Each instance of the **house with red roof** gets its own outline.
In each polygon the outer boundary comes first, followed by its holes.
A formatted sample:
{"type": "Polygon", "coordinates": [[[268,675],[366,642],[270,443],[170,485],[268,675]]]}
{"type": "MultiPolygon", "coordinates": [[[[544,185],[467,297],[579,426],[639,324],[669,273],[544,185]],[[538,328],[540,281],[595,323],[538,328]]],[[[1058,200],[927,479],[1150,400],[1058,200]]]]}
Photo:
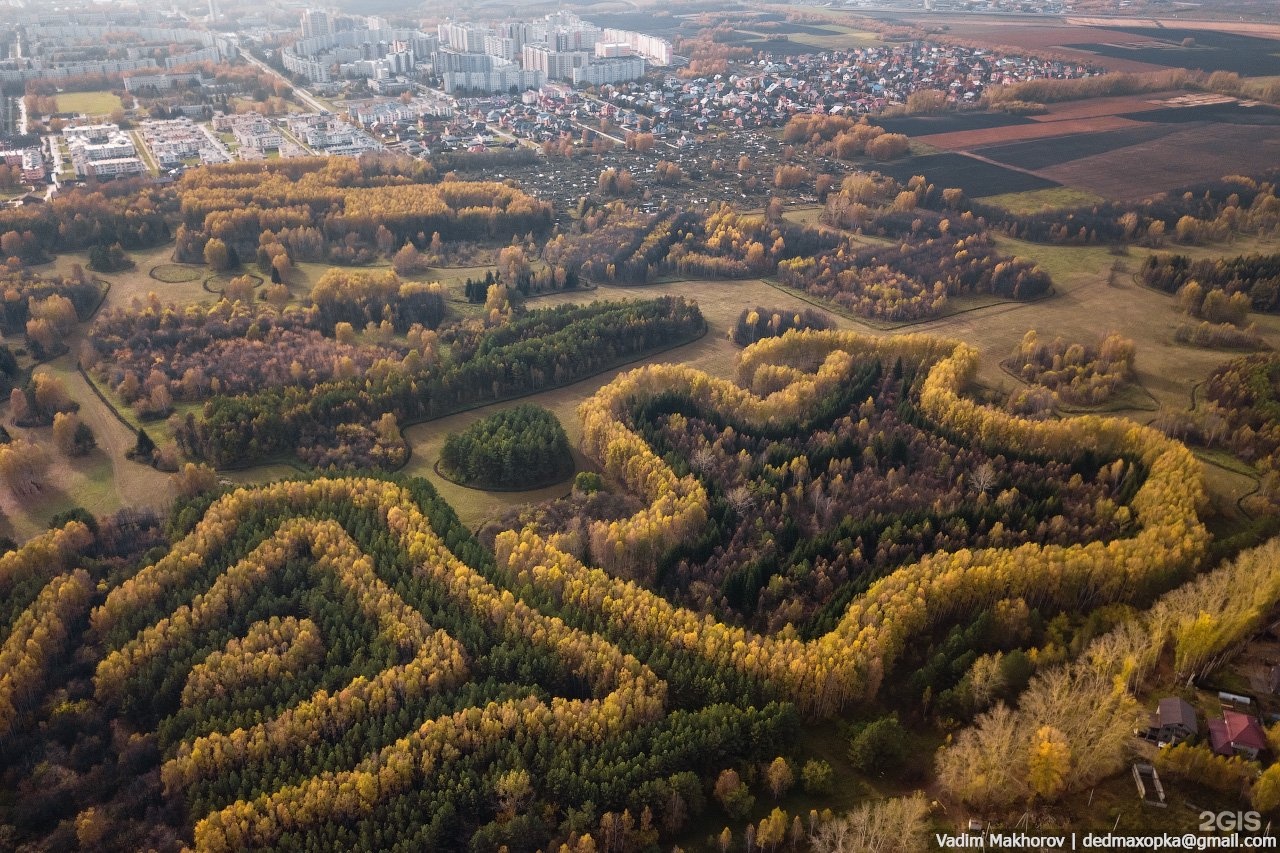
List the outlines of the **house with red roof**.
{"type": "Polygon", "coordinates": [[[1210,742],[1214,753],[1225,756],[1239,755],[1251,760],[1256,759],[1260,753],[1269,748],[1266,736],[1256,719],[1250,715],[1225,708],[1222,719],[1211,719],[1208,724],[1210,742]]]}

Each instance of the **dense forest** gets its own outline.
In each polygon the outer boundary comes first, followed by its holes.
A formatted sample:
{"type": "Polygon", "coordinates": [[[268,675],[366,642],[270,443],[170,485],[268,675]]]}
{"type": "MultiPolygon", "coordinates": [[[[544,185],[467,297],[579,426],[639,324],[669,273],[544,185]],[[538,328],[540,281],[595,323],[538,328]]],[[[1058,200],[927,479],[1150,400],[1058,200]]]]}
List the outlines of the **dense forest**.
{"type": "MultiPolygon", "coordinates": [[[[509,529],[483,549],[423,480],[332,477],[226,491],[215,479],[179,474],[182,494],[165,528],[138,517],[67,523],[0,558],[0,586],[9,592],[2,654],[13,661],[0,720],[7,765],[0,819],[7,840],[103,850],[250,849],[591,849],[642,850],[676,839],[699,818],[741,820],[757,795],[778,798],[802,777],[807,791],[830,786],[830,766],[791,761],[798,724],[874,698],[899,665],[914,664],[908,639],[935,637],[928,690],[974,690],[964,658],[979,650],[1013,653],[1021,643],[1052,636],[1045,627],[1001,634],[998,626],[1040,622],[1082,598],[1094,607],[1164,588],[1204,547],[1189,453],[1153,432],[1090,418],[1033,424],[979,406],[955,394],[974,354],[950,342],[907,336],[876,340],[811,330],[763,340],[743,352],[742,381],[768,398],[681,366],[650,366],[623,374],[584,406],[584,446],[627,497],[601,497],[602,477],[580,476],[574,495],[608,504],[585,530],[509,529]],[[813,536],[831,511],[866,525],[813,536]],[[761,561],[726,560],[746,547],[774,556],[775,573],[761,561]],[[823,610],[813,592],[824,584],[841,605],[823,610]],[[684,584],[707,601],[683,602],[684,584]],[[789,628],[764,611],[786,612],[789,628]],[[848,512],[872,503],[885,512],[848,512]]],[[[529,313],[467,341],[477,359],[529,341],[532,329],[570,328],[586,308],[529,313]]],[[[827,819],[773,808],[746,837],[800,840],[827,819]]],[[[860,728],[852,749],[864,761],[888,748],[896,720],[860,728]]],[[[995,666],[1011,691],[1031,677],[1026,665],[995,666]]],[[[616,309],[605,304],[584,315],[598,322],[616,309]]]]}
{"type": "Polygon", "coordinates": [[[1020,300],[1034,299],[1050,293],[1050,276],[1030,261],[1003,256],[989,237],[975,235],[959,239],[946,236],[892,246],[872,246],[783,262],[778,265],[778,279],[782,284],[828,300],[862,316],[889,321],[922,320],[943,312],[951,299],[958,296],[982,294],[1020,300]]]}
{"type": "MultiPolygon", "coordinates": [[[[372,352],[373,367],[361,373],[353,356],[340,359],[336,373],[322,377],[319,369],[314,384],[269,385],[259,382],[240,393],[212,393],[201,412],[176,419],[173,426],[180,448],[189,455],[220,466],[255,461],[277,454],[343,445],[341,430],[348,425],[368,428],[389,413],[402,425],[568,383],[662,348],[691,340],[705,331],[705,323],[695,304],[667,297],[652,300],[620,303],[602,302],[528,311],[497,327],[461,327],[438,339],[429,329],[418,332],[420,346],[388,357],[372,352]]],[[[243,336],[260,335],[264,329],[249,322],[243,336]]],[[[355,453],[346,464],[360,467],[370,462],[355,453]]]]}
{"type": "Polygon", "coordinates": [[[1257,466],[1264,474],[1263,492],[1274,501],[1280,501],[1280,355],[1272,354],[1249,356],[1231,361],[1217,368],[1204,386],[1205,399],[1213,404],[1212,416],[1201,423],[1199,438],[1208,442],[1224,444],[1241,457],[1257,466]]]}
{"type": "Polygon", "coordinates": [[[425,250],[435,240],[509,240],[513,235],[544,234],[551,225],[551,206],[505,183],[456,181],[421,182],[432,174],[430,165],[410,158],[372,156],[358,160],[347,158],[297,158],[289,160],[216,165],[186,173],[175,189],[181,198],[181,223],[176,234],[176,260],[195,262],[203,258],[210,241],[216,240],[246,257],[267,242],[279,241],[294,259],[358,263],[390,255],[408,243],[425,250]]]}
{"type": "Polygon", "coordinates": [[[553,413],[533,404],[521,404],[486,417],[461,432],[448,434],[441,450],[440,465],[446,474],[468,485],[516,489],[537,487],[567,479],[574,467],[568,439],[563,427],[553,413]]]}
{"type": "MultiPolygon", "coordinates": [[[[911,199],[902,210],[877,212],[876,221],[904,239],[899,245],[868,246],[845,236],[788,222],[772,212],[746,215],[723,205],[702,218],[674,210],[646,214],[617,201],[587,213],[573,231],[549,240],[543,255],[550,265],[580,270],[590,280],[640,284],[664,274],[714,279],[777,275],[779,282],[869,318],[899,321],[924,319],[942,312],[952,297],[982,293],[1008,299],[1033,300],[1051,292],[1050,276],[1029,260],[1001,255],[992,239],[972,217],[949,220],[941,215],[916,211],[916,192],[904,192],[911,199]]],[[[854,181],[876,182],[873,178],[848,178],[846,188],[853,192],[854,181]]]]}
{"type": "Polygon", "coordinates": [[[714,672],[687,653],[663,658],[660,676],[603,635],[577,630],[572,612],[535,610],[494,584],[495,565],[424,481],[320,480],[197,498],[179,507],[165,554],[129,579],[100,537],[75,522],[5,557],[3,580],[28,590],[0,654],[15,656],[16,702],[6,714],[7,788],[15,794],[0,807],[6,839],[101,850],[178,849],[185,840],[201,850],[336,848],[355,850],[417,848],[527,849],[613,831],[632,849],[678,830],[707,806],[700,779],[736,762],[768,761],[786,744],[796,716],[792,706],[768,702],[755,687],[728,679],[716,696],[694,689],[714,672]],[[36,658],[23,640],[34,630],[50,638],[36,658]],[[94,590],[94,578],[115,577],[108,595],[94,590]],[[67,698],[60,703],[33,701],[47,690],[67,698]]]}
{"type": "MultiPolygon", "coordinates": [[[[799,114],[782,131],[787,148],[763,211],[640,200],[631,172],[607,170],[571,216],[492,173],[537,162],[528,150],[418,160],[393,154],[242,162],[189,170],[169,186],[126,179],[64,190],[46,204],[0,209],[3,302],[0,382],[15,430],[48,429],[49,447],[0,427],[0,479],[18,502],[43,500],[50,467],[92,452],[98,440],[63,377],[30,364],[64,355],[108,286],[78,266],[32,269],[72,250],[108,279],[134,264],[128,252],[174,243],[174,261],[210,266],[204,302],[178,305],[153,293],[100,311],[75,355],[83,375],[137,434],[127,457],[172,471],[170,512],[62,513],[21,547],[0,544],[0,849],[32,850],[437,850],[643,853],[690,847],[752,853],[836,849],[859,822],[915,837],[931,812],[924,795],[876,800],[839,819],[817,808],[854,774],[895,786],[925,782],[936,752],[938,791],[973,810],[1037,807],[1122,770],[1141,686],[1158,665],[1185,680],[1208,675],[1280,600],[1275,542],[1190,581],[1239,542],[1210,541],[1200,463],[1176,438],[1227,449],[1256,469],[1260,499],[1280,507],[1280,356],[1253,355],[1222,364],[1194,394],[1193,407],[1145,425],[1091,416],[1057,420],[1053,404],[1099,405],[1132,379],[1136,348],[1116,333],[1091,343],[1027,335],[1003,365],[1029,384],[1000,409],[975,400],[976,350],[922,334],[869,337],[839,331],[825,312],[745,306],[712,354],[737,353],[737,381],[650,358],[708,331],[697,302],[678,296],[534,308],[538,294],[603,284],[764,279],[830,308],[891,324],[935,319],[964,299],[1033,300],[1053,293],[1046,270],[1005,252],[1001,234],[1058,244],[1191,244],[1275,227],[1280,215],[1274,184],[1236,177],[1151,201],[1015,216],[938,185],[854,170],[841,181],[791,160],[795,150],[840,160],[903,156],[907,139],[857,119],[799,114]],[[537,405],[512,405],[444,439],[437,472],[455,483],[496,490],[563,485],[556,500],[513,508],[472,534],[426,480],[391,474],[410,458],[403,427],[578,382],[630,364],[578,407],[586,469],[577,475],[564,424],[537,405]],[[238,489],[214,469],[297,460],[310,474],[238,489]],[[821,223],[802,223],[782,203],[814,187],[821,223]]],[[[1154,254],[1137,274],[1183,307],[1175,340],[1200,346],[1260,347],[1249,311],[1280,311],[1280,255],[1201,261],[1154,254]]],[[[1161,774],[1205,780],[1280,811],[1280,769],[1218,762],[1192,747],[1160,755],[1161,774]]],[[[664,159],[654,180],[674,187],[692,178],[664,159]]],[[[696,63],[716,62],[734,50],[709,36],[696,63]]]]}
{"type": "Polygon", "coordinates": [[[658,454],[681,460],[676,473],[696,476],[708,494],[710,518],[706,530],[636,574],[636,579],[687,606],[770,634],[792,624],[807,638],[829,632],[852,599],[894,568],[929,553],[972,547],[1012,547],[1027,542],[1067,545],[1075,541],[1107,540],[1131,531],[1132,515],[1126,504],[1143,482],[1144,472],[1125,459],[1055,462],[1012,451],[992,452],[934,430],[918,408],[920,387],[930,364],[898,358],[888,365],[879,360],[861,365],[796,425],[768,430],[704,408],[673,391],[638,404],[631,417],[635,429],[658,454]]]}
{"type": "Polygon", "coordinates": [[[1280,311],[1280,254],[1239,256],[1232,258],[1204,259],[1194,261],[1186,255],[1157,255],[1147,257],[1139,273],[1143,283],[1168,293],[1186,293],[1185,288],[1194,284],[1199,290],[1189,312],[1212,322],[1220,322],[1239,313],[1228,305],[1230,298],[1239,296],[1244,302],[1244,309],[1272,313],[1280,311]],[[1214,301],[1222,303],[1222,308],[1214,309],[1208,304],[1214,301]]]}

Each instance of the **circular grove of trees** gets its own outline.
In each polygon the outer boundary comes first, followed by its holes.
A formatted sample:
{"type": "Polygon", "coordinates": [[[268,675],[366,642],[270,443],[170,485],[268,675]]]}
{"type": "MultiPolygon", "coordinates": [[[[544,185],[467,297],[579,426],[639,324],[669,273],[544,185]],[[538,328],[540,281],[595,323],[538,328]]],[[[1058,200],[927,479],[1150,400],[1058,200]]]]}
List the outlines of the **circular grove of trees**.
{"type": "Polygon", "coordinates": [[[515,489],[535,488],[565,479],[573,472],[574,466],[567,437],[561,424],[554,414],[534,404],[523,404],[482,419],[461,432],[449,434],[441,451],[440,466],[445,475],[466,485],[515,489]]]}

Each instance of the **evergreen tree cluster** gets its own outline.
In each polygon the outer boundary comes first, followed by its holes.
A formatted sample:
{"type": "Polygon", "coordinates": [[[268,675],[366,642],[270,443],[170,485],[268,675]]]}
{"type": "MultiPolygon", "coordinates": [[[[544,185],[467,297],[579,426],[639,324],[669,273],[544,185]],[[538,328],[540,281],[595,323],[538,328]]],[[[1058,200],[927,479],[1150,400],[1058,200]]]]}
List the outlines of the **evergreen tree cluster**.
{"type": "Polygon", "coordinates": [[[459,433],[451,433],[446,439],[441,452],[441,464],[447,473],[469,485],[511,488],[531,488],[565,479],[572,473],[574,466],[566,433],[556,416],[544,408],[531,404],[523,404],[482,419],[459,433]]]}

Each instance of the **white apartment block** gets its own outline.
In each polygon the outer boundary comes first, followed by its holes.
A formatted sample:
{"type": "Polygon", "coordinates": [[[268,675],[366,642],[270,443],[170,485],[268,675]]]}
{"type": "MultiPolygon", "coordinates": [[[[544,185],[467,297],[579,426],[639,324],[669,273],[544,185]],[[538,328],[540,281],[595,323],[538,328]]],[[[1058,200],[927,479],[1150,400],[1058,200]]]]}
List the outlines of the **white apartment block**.
{"type": "Polygon", "coordinates": [[[331,81],[330,68],[330,62],[324,59],[318,60],[299,55],[286,49],[282,54],[282,62],[287,71],[301,76],[313,83],[327,83],[331,81]]]}
{"type": "Polygon", "coordinates": [[[196,124],[187,117],[169,120],[150,120],[142,122],[139,127],[142,138],[158,165],[164,168],[172,168],[192,159],[197,159],[204,163],[230,162],[231,158],[224,145],[209,133],[205,127],[196,124]]]}
{"type": "Polygon", "coordinates": [[[513,38],[502,36],[490,35],[485,38],[484,52],[488,55],[500,58],[509,61],[514,61],[519,58],[520,44],[513,38]]]}
{"type": "Polygon", "coordinates": [[[232,133],[238,144],[245,148],[252,148],[262,151],[277,150],[283,145],[284,139],[282,134],[270,122],[260,118],[255,121],[240,122],[233,124],[232,133]]]}
{"type": "Polygon", "coordinates": [[[77,164],[77,174],[81,177],[108,177],[124,175],[138,175],[146,173],[147,169],[139,157],[124,157],[92,161],[86,164],[84,171],[77,164]]]}
{"type": "Polygon", "coordinates": [[[671,64],[673,52],[671,42],[665,39],[638,32],[606,28],[602,31],[600,40],[607,43],[628,45],[633,52],[645,58],[653,65],[664,66],[671,64]]]}
{"type": "Polygon", "coordinates": [[[440,43],[460,52],[481,53],[485,51],[485,39],[493,34],[489,28],[469,23],[448,22],[438,25],[437,32],[440,43]]]}
{"type": "Polygon", "coordinates": [[[544,72],[534,69],[521,68],[513,63],[497,64],[488,70],[474,71],[447,71],[442,74],[445,92],[451,94],[461,91],[478,91],[490,93],[509,92],[513,87],[518,91],[541,88],[547,81],[544,72]]]}
{"type": "Polygon", "coordinates": [[[572,69],[572,80],[575,85],[582,84],[598,86],[642,79],[645,73],[645,60],[640,57],[619,57],[598,60],[581,67],[572,69]]]}
{"type": "Polygon", "coordinates": [[[331,20],[326,12],[319,10],[305,10],[301,19],[301,30],[304,38],[308,38],[331,35],[333,31],[331,20]]]}
{"type": "Polygon", "coordinates": [[[64,130],[64,136],[77,174],[82,177],[145,172],[132,139],[114,124],[80,126],[64,130]],[[134,170],[126,161],[137,161],[138,169],[134,170]]]}
{"type": "Polygon", "coordinates": [[[522,52],[523,64],[526,70],[540,71],[549,80],[573,80],[574,69],[586,66],[590,59],[590,53],[582,50],[568,51],[558,51],[546,46],[534,45],[525,45],[522,52]]]}

